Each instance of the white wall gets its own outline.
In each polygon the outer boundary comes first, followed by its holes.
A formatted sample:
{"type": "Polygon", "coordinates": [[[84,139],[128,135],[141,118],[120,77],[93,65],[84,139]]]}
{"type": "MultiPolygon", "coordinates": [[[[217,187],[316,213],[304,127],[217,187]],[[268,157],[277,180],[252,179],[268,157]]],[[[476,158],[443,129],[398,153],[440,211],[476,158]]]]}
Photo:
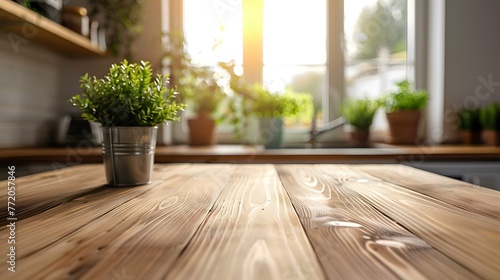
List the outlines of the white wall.
{"type": "Polygon", "coordinates": [[[425,55],[427,60],[426,73],[416,73],[427,80],[419,85],[429,90],[430,100],[427,109],[427,141],[431,143],[453,143],[459,141],[457,113],[464,108],[477,108],[493,102],[500,102],[500,36],[498,32],[500,21],[498,14],[500,10],[500,1],[488,0],[416,0],[427,12],[428,23],[425,38],[428,39],[425,45],[426,49],[425,55]]]}
{"type": "Polygon", "coordinates": [[[500,18],[497,14],[500,10],[500,1],[494,0],[447,0],[445,14],[445,60],[444,83],[444,115],[443,122],[445,141],[452,141],[457,138],[456,131],[456,121],[453,117],[460,108],[467,107],[475,107],[493,102],[500,102],[500,18]],[[490,81],[489,86],[486,81],[490,81]]]}

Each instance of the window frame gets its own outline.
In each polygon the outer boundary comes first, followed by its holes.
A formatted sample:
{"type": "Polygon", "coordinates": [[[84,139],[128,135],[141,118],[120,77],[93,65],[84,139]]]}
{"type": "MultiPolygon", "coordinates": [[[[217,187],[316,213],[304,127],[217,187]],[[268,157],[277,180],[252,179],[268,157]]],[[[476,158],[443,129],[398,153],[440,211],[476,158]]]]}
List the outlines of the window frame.
{"type": "MultiPolygon", "coordinates": [[[[329,94],[323,94],[323,116],[325,123],[340,117],[340,105],[346,97],[345,82],[344,31],[344,0],[327,0],[327,51],[326,68],[327,82],[326,89],[329,94]]],[[[246,80],[250,82],[262,82],[264,65],[263,58],[263,22],[258,22],[257,28],[261,29],[260,36],[255,34],[255,22],[253,22],[254,27],[251,32],[245,27],[249,25],[243,24],[243,67],[246,80]],[[260,52],[249,54],[248,48],[249,44],[260,46],[260,52]]],[[[422,25],[416,25],[416,16],[422,17],[422,12],[418,11],[423,9],[422,0],[407,0],[408,9],[407,22],[407,62],[407,75],[409,80],[413,82],[417,81],[417,85],[423,84],[422,77],[415,76],[422,73],[415,67],[423,63],[423,59],[416,60],[423,53],[417,54],[415,36],[422,37],[422,25]]],[[[169,17],[162,17],[162,31],[167,32],[171,30],[183,30],[183,0],[162,0],[163,14],[169,17]]],[[[263,9],[263,0],[242,0],[243,20],[255,20],[248,15],[255,9],[263,9]]],[[[299,142],[306,142],[307,135],[310,130],[293,130],[285,131],[284,143],[299,142]]],[[[182,123],[173,125],[173,142],[178,143],[187,143],[187,126],[182,123]]],[[[241,143],[241,141],[235,138],[234,133],[227,131],[217,131],[217,143],[241,143]]],[[[329,134],[329,141],[345,141],[346,134],[343,129],[337,129],[329,134]]],[[[381,140],[386,131],[374,131],[372,140],[381,140]]],[[[234,2],[234,0],[215,0],[223,2],[234,2]]],[[[256,128],[257,124],[251,122],[250,127],[256,128]]]]}

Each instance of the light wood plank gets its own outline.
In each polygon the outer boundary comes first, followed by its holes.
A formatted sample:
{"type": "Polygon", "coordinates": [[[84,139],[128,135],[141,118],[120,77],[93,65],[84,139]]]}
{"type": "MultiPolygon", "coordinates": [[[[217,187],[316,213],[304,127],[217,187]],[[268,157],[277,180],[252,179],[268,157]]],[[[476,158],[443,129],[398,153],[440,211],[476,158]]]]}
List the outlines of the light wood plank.
{"type": "MultiPolygon", "coordinates": [[[[36,216],[37,220],[26,219],[19,223],[19,267],[24,267],[15,275],[21,279],[119,279],[125,277],[136,279],[161,279],[195,232],[229,178],[231,169],[221,167],[218,174],[213,174],[213,169],[208,166],[180,165],[166,165],[159,170],[161,179],[156,178],[153,184],[141,187],[125,188],[109,188],[60,205],[50,210],[36,216]],[[31,247],[30,253],[26,252],[25,247],[31,247]],[[110,191],[114,192],[110,201],[110,191]]],[[[1,269],[0,278],[4,276],[6,269],[1,269]]]]}
{"type": "MultiPolygon", "coordinates": [[[[18,219],[24,219],[28,217],[44,211],[64,202],[102,187],[106,182],[103,165],[92,164],[94,165],[83,165],[60,169],[55,166],[55,170],[22,177],[17,177],[15,181],[16,189],[15,214],[18,219]],[[89,176],[89,174],[95,174],[95,176],[89,176]]],[[[3,210],[0,214],[0,224],[5,224],[8,213],[3,210]]],[[[7,201],[7,192],[0,193],[0,200],[7,201]]],[[[0,186],[7,186],[7,181],[0,181],[0,186]]]]}
{"type": "Polygon", "coordinates": [[[290,202],[283,189],[273,165],[239,165],[227,188],[225,188],[211,212],[194,238],[176,263],[174,269],[167,275],[167,279],[324,279],[324,274],[306,237],[290,202]]]}
{"type": "MultiPolygon", "coordinates": [[[[57,242],[62,238],[70,234],[79,228],[95,220],[115,208],[137,196],[153,188],[165,178],[171,177],[188,165],[180,165],[170,167],[166,166],[164,174],[157,174],[153,184],[129,188],[116,188],[100,186],[97,190],[67,201],[33,216],[18,218],[16,236],[27,241],[17,241],[23,245],[17,247],[17,257],[22,258],[39,251],[53,243],[57,242]],[[113,199],[105,198],[112,195],[113,199]]],[[[92,166],[83,165],[73,168],[66,169],[64,174],[71,172],[85,175],[82,177],[71,177],[65,182],[66,193],[72,196],[74,192],[68,192],[72,187],[81,184],[85,184],[85,180],[89,178],[91,173],[85,173],[93,171],[92,166]]],[[[34,187],[33,193],[42,195],[44,189],[37,189],[36,181],[32,184],[26,185],[26,196],[31,197],[36,196],[29,192],[29,188],[34,187]]],[[[45,190],[49,193],[53,192],[51,184],[46,186],[45,190]]],[[[7,228],[3,227],[0,230],[0,234],[7,234],[7,228]]],[[[27,177],[34,179],[44,175],[43,173],[27,177]]],[[[50,171],[47,178],[53,178],[50,171]]],[[[0,243],[0,247],[7,244],[0,243]]],[[[20,199],[24,194],[18,196],[20,199]]],[[[28,202],[33,200],[26,199],[28,202]]]]}
{"type": "MultiPolygon", "coordinates": [[[[440,278],[461,279],[477,279],[477,277],[464,268],[433,248],[427,243],[376,210],[357,191],[358,181],[366,180],[354,173],[348,172],[339,168],[335,165],[327,165],[322,168],[311,165],[278,165],[278,172],[306,231],[327,274],[329,279],[436,279],[440,278]]],[[[370,181],[365,183],[368,187],[379,182],[370,181]]]]}
{"type": "Polygon", "coordinates": [[[449,178],[436,174],[402,165],[392,165],[385,168],[380,168],[380,165],[362,165],[359,169],[383,180],[424,194],[451,204],[466,210],[500,220],[500,192],[495,190],[477,186],[461,181],[449,178]]]}
{"type": "MultiPolygon", "coordinates": [[[[484,279],[500,279],[500,267],[498,260],[500,260],[500,222],[488,216],[478,214],[454,206],[421,193],[397,186],[371,176],[355,166],[334,166],[323,165],[318,167],[327,177],[335,169],[343,168],[344,172],[355,175],[358,179],[343,186],[362,195],[367,202],[427,243],[472,272],[484,279]]],[[[396,174],[392,168],[380,166],[381,170],[385,168],[386,172],[396,174]]],[[[434,183],[439,186],[440,181],[434,183]]]]}

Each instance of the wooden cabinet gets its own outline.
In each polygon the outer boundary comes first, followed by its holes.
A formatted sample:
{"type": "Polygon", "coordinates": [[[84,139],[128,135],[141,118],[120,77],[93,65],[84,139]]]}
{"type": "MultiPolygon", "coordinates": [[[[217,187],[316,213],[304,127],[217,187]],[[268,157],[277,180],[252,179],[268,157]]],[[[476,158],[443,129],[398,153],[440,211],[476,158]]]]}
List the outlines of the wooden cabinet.
{"type": "Polygon", "coordinates": [[[0,0],[0,29],[6,31],[8,39],[14,46],[31,42],[37,43],[62,54],[69,57],[77,57],[104,56],[106,53],[92,46],[90,40],[86,37],[79,34],[30,10],[12,1],[6,0],[0,0]]]}

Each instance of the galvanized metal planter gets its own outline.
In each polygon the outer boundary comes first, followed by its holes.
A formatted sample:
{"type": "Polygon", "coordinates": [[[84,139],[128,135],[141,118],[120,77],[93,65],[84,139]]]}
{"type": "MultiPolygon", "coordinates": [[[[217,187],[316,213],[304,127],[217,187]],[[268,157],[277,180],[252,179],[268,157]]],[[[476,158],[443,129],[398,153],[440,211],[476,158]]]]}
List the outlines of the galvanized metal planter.
{"type": "Polygon", "coordinates": [[[151,182],[154,160],[158,127],[122,127],[102,127],[103,137],[103,158],[106,174],[108,184],[112,186],[132,186],[148,184],[151,182]]]}

